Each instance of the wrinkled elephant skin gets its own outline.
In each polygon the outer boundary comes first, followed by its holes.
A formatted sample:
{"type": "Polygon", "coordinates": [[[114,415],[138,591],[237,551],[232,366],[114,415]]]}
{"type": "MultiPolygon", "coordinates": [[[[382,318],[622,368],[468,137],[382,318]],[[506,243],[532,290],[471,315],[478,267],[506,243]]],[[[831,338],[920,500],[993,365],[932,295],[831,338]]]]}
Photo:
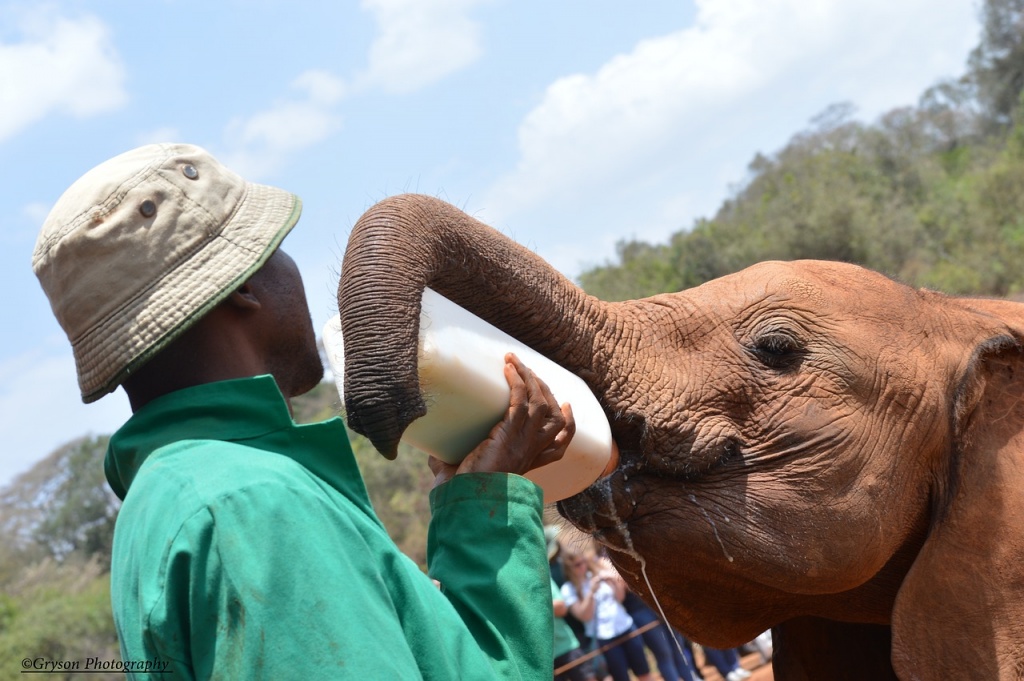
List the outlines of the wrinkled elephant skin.
{"type": "Polygon", "coordinates": [[[346,398],[350,423],[390,456],[407,424],[424,412],[414,364],[420,290],[428,285],[581,375],[604,405],[620,450],[620,464],[610,477],[558,505],[563,516],[604,543],[631,586],[651,601],[647,580],[674,625],[698,641],[719,647],[737,645],[774,626],[777,640],[775,670],[777,679],[869,679],[1024,678],[1024,305],[995,300],[959,299],[908,287],[854,265],[823,261],[765,262],[690,290],[614,304],[588,296],[527,250],[440,200],[408,195],[385,200],[362,217],[349,238],[338,299],[347,343],[346,398]]]}

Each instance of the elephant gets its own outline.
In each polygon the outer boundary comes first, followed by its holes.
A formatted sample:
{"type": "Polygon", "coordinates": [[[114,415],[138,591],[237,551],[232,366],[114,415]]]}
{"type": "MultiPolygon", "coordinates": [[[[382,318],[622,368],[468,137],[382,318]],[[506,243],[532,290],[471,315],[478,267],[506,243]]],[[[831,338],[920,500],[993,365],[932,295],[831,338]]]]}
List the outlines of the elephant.
{"type": "Polygon", "coordinates": [[[619,449],[619,463],[609,475],[556,506],[565,520],[603,543],[633,590],[660,606],[675,628],[697,642],[716,647],[735,647],[771,627],[775,643],[774,672],[777,679],[1023,679],[1024,671],[1024,305],[999,299],[961,298],[913,288],[854,264],[814,260],[763,262],[688,290],[618,303],[591,297],[527,248],[447,203],[429,196],[406,194],[387,198],[368,209],[350,232],[337,292],[346,346],[344,405],[349,425],[391,459],[406,425],[426,412],[416,370],[420,293],[430,287],[582,377],[602,405],[619,449]]]}

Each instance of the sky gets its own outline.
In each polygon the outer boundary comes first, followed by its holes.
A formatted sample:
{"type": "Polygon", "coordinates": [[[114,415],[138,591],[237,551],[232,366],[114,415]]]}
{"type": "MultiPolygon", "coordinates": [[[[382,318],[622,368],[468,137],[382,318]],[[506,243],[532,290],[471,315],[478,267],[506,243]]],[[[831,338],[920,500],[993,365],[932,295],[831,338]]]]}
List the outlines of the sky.
{"type": "Polygon", "coordinates": [[[386,196],[412,191],[436,196],[458,206],[541,255],[570,278],[615,258],[615,243],[628,238],[660,243],[715,211],[747,177],[747,166],[757,153],[772,154],[832,103],[850,102],[865,123],[894,108],[915,104],[927,86],[962,74],[980,32],[976,0],[518,0],[222,0],[218,2],[95,0],[0,0],[0,277],[6,300],[6,322],[0,325],[0,487],[62,444],[84,434],[110,434],[131,414],[123,390],[87,406],[80,401],[71,350],[29,265],[37,233],[49,210],[66,188],[90,168],[119,153],[150,142],[187,142],[202,146],[250,180],[281,186],[303,198],[303,217],[283,246],[302,269],[314,324],[319,329],[338,309],[333,295],[349,229],[364,211],[386,196]]]}

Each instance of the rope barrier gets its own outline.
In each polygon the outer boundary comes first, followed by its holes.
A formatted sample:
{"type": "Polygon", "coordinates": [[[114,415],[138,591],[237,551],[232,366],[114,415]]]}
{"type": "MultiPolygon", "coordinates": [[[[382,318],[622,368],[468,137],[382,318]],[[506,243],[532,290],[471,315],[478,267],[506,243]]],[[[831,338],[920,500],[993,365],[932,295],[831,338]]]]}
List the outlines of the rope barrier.
{"type": "Polygon", "coordinates": [[[616,646],[662,624],[661,620],[655,620],[634,630],[627,635],[614,639],[614,641],[590,652],[581,657],[554,670],[554,675],[556,676],[577,666],[616,646]]]}

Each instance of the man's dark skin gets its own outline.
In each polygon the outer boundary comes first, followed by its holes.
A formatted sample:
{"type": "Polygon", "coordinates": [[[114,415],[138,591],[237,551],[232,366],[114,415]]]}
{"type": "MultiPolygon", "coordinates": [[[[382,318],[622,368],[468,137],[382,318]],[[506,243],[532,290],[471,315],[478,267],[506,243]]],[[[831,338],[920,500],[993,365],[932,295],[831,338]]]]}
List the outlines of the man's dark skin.
{"type": "MultiPolygon", "coordinates": [[[[278,249],[255,274],[179,337],[130,376],[123,384],[134,413],[163,394],[200,384],[267,374],[273,375],[283,395],[289,400],[314,388],[324,376],[301,276],[292,258],[278,249]]],[[[450,465],[431,457],[430,466],[436,477],[435,486],[458,474],[472,472],[499,472],[521,474],[561,458],[576,429],[570,405],[559,406],[548,387],[512,354],[506,356],[505,375],[512,392],[509,410],[483,441],[458,465],[450,465]]]]}

